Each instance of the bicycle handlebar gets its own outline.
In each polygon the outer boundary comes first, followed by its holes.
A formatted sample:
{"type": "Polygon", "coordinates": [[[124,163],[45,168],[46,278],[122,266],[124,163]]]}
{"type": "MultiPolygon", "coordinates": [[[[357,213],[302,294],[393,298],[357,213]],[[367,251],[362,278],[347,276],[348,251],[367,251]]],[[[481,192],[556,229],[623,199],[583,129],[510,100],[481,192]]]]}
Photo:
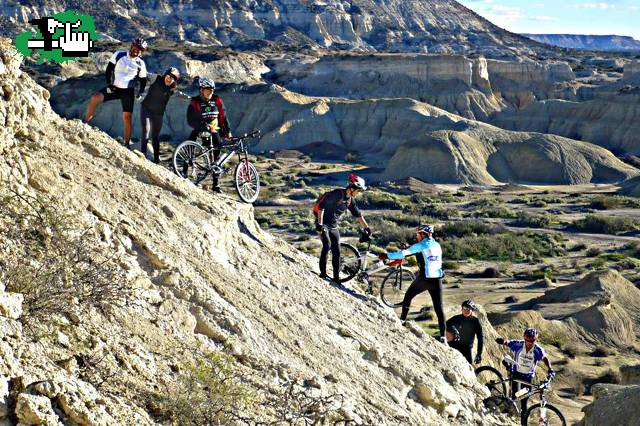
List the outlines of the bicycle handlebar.
{"type": "Polygon", "coordinates": [[[260,134],[262,132],[259,130],[255,130],[238,137],[232,137],[227,140],[234,143],[236,143],[245,139],[253,138],[260,134]]]}

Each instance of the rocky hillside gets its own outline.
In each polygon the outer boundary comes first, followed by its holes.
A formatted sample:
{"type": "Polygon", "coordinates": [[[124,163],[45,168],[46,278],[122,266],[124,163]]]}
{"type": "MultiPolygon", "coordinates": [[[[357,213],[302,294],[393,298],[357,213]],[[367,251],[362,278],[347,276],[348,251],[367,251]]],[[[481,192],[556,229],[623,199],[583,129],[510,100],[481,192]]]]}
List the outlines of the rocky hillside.
{"type": "Polygon", "coordinates": [[[95,16],[97,29],[114,39],[126,40],[137,34],[164,39],[237,47],[256,47],[271,43],[300,47],[307,46],[369,50],[383,50],[440,53],[480,53],[493,57],[528,55],[537,51],[546,51],[550,49],[522,36],[510,33],[494,25],[453,0],[438,0],[419,2],[408,2],[401,0],[343,0],[315,1],[307,0],[250,2],[243,0],[210,3],[189,0],[180,2],[140,0],[135,1],[115,0],[100,0],[89,2],[70,0],[16,2],[2,0],[0,6],[3,34],[13,35],[22,29],[31,18],[72,8],[95,16]]]}
{"type": "MultiPolygon", "coordinates": [[[[173,399],[184,397],[180,380],[202,351],[230,354],[239,373],[236,378],[251,390],[254,400],[242,414],[265,422],[279,419],[268,399],[277,394],[294,396],[283,409],[294,411],[295,397],[321,402],[327,413],[362,424],[500,424],[501,420],[489,417],[480,408],[485,392],[459,354],[416,329],[403,328],[393,311],[381,308],[375,300],[358,297],[330,286],[314,275],[315,260],[260,229],[253,219],[252,207],[190,187],[185,181],[122,148],[109,136],[76,120],[63,120],[48,107],[49,93],[21,72],[5,38],[0,41],[2,88],[0,92],[0,172],[3,194],[21,194],[20,200],[44,197],[56,202],[37,211],[63,211],[88,227],[82,239],[96,243],[83,245],[114,263],[112,271],[121,272],[130,293],[124,304],[109,306],[97,304],[79,316],[56,314],[34,324],[20,314],[38,312],[31,293],[15,294],[17,274],[10,275],[0,296],[0,373],[11,382],[2,382],[0,399],[5,403],[0,415],[26,424],[149,425],[159,421],[143,395],[170,389],[173,399]],[[97,378],[86,373],[91,366],[107,370],[97,378]]],[[[3,245],[5,262],[23,243],[19,237],[3,245]]],[[[42,234],[45,242],[59,234],[48,228],[34,228],[35,236],[42,234]]],[[[15,224],[28,226],[30,222],[1,221],[0,233],[15,224]]]]}
{"type": "Polygon", "coordinates": [[[640,41],[636,40],[632,37],[628,36],[608,35],[584,35],[562,34],[521,34],[521,35],[539,42],[555,46],[566,48],[607,51],[640,50],[640,41]]]}

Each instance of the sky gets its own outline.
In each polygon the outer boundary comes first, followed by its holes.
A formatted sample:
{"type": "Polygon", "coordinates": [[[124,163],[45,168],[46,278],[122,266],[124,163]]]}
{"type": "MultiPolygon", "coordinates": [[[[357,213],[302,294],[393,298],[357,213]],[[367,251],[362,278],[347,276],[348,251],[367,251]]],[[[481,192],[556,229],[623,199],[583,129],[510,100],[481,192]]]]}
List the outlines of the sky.
{"type": "Polygon", "coordinates": [[[601,1],[579,0],[459,0],[457,1],[497,25],[512,32],[519,33],[558,34],[621,35],[631,36],[640,41],[640,0],[615,0],[601,1]]]}

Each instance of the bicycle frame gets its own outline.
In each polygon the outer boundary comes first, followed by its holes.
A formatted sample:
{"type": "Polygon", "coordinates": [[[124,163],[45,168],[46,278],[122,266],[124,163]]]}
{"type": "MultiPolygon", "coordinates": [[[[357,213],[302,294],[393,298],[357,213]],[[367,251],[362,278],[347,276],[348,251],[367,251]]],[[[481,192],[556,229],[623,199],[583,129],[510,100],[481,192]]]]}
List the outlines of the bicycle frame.
{"type": "MultiPolygon", "coordinates": [[[[236,153],[238,156],[238,161],[244,161],[246,175],[249,176],[249,169],[248,152],[244,142],[245,137],[237,138],[237,143],[228,146],[234,146],[231,150],[225,153],[210,165],[210,171],[219,175],[224,171],[223,167],[236,153]]],[[[220,147],[209,146],[200,157],[205,155],[209,156],[212,151],[226,147],[223,145],[220,147]]],[[[206,134],[208,132],[202,132],[206,134]]],[[[206,136],[202,136],[203,139],[206,136]]]]}

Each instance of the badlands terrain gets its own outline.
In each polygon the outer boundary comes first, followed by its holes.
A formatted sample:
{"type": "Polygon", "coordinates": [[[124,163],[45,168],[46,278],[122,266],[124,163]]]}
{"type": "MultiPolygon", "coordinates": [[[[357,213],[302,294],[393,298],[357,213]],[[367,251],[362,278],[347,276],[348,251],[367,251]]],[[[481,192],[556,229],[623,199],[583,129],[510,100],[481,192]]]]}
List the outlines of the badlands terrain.
{"type": "MultiPolygon", "coordinates": [[[[439,344],[429,297],[415,299],[408,329],[357,281],[335,288],[316,278],[319,243],[312,230],[311,204],[323,191],[343,184],[347,173],[357,171],[373,185],[359,202],[375,233],[375,253],[409,244],[417,223],[434,222],[445,253],[447,317],[458,313],[460,301],[470,297],[479,302],[487,339],[483,363],[497,366],[503,353],[492,341],[495,336],[518,337],[525,326],[537,326],[559,376],[551,398],[571,423],[632,425],[637,416],[636,398],[640,381],[640,289],[640,128],[640,64],[633,53],[559,49],[504,31],[453,1],[313,1],[220,2],[210,7],[198,2],[99,1],[88,4],[71,1],[0,3],[0,32],[11,37],[28,27],[27,20],[72,8],[91,14],[103,36],[91,57],[60,65],[14,56],[9,39],[2,39],[0,110],[1,185],[0,233],[7,242],[2,248],[0,424],[302,424],[306,421],[330,424],[512,424],[514,419],[489,412],[482,403],[487,394],[459,354],[439,344]],[[140,33],[149,39],[152,48],[143,56],[152,75],[176,65],[183,75],[179,89],[194,96],[199,76],[214,78],[227,108],[234,135],[259,128],[263,134],[251,153],[264,185],[255,206],[239,204],[227,176],[223,178],[224,195],[210,195],[208,182],[195,189],[172,174],[170,159],[174,146],[187,137],[185,98],[175,96],[169,103],[162,134],[161,166],[117,145],[123,132],[118,104],[101,105],[91,126],[80,123],[90,95],[103,86],[107,59],[140,33]]],[[[355,244],[356,225],[345,219],[342,235],[355,244]]],[[[134,142],[139,141],[139,108],[136,104],[134,142]]]]}

